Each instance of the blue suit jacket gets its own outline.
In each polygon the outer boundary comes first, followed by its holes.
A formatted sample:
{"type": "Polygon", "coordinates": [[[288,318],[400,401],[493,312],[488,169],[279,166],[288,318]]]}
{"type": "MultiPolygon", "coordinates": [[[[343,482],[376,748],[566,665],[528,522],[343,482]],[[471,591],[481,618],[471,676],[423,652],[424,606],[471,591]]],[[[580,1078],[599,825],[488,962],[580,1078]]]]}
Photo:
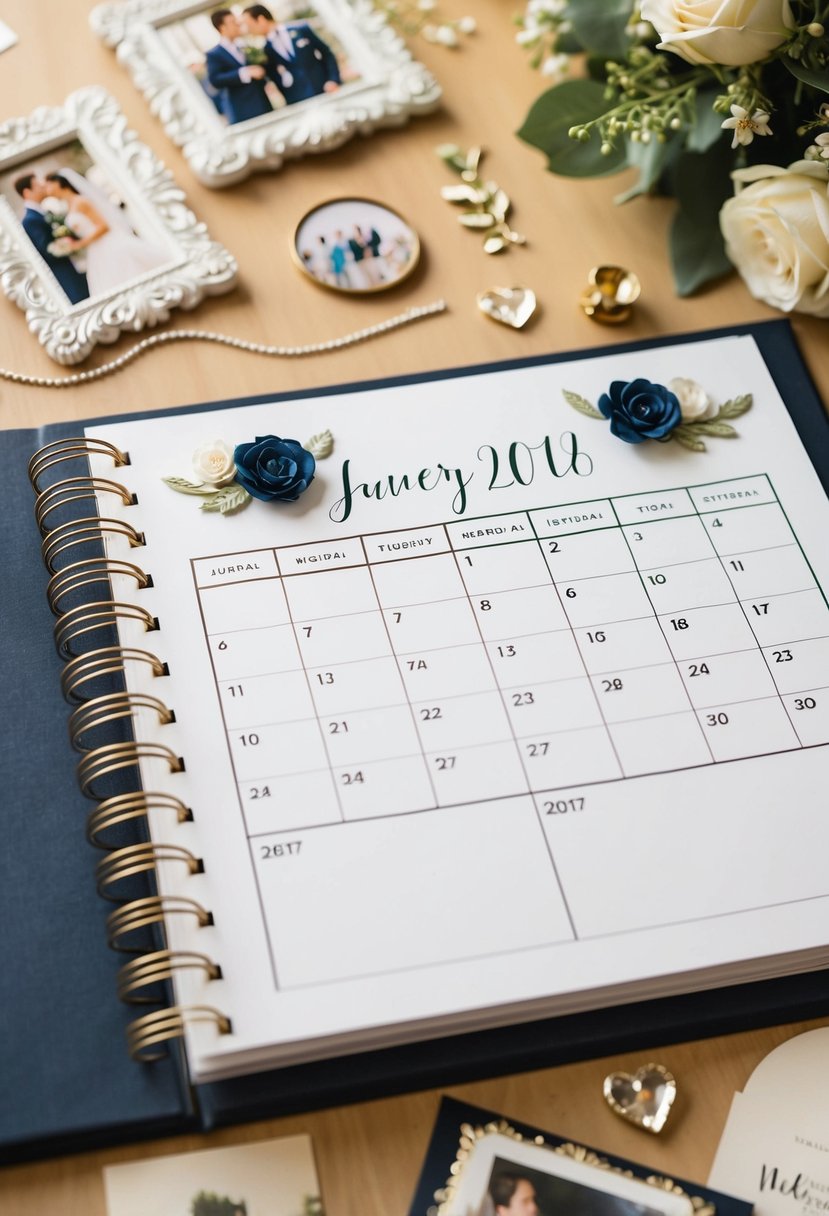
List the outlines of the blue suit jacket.
{"type": "Polygon", "coordinates": [[[330,81],[339,84],[341,79],[336,57],[329,46],[306,23],[282,25],[282,31],[290,37],[295,55],[289,58],[280,54],[269,40],[266,45],[269,73],[275,80],[287,103],[291,104],[321,94],[326,83],[330,81]]]}
{"type": "Polygon", "coordinates": [[[244,85],[239,75],[241,65],[225,47],[218,45],[206,53],[206,66],[208,81],[221,95],[221,108],[231,125],[273,112],[273,108],[265,90],[265,80],[256,80],[244,85]]]}
{"type": "Polygon", "coordinates": [[[75,268],[68,257],[56,257],[48,252],[48,246],[54,239],[51,224],[45,216],[31,208],[27,208],[22,219],[22,227],[42,258],[46,263],[71,303],[75,304],[89,297],[89,289],[86,276],[75,268]]]}

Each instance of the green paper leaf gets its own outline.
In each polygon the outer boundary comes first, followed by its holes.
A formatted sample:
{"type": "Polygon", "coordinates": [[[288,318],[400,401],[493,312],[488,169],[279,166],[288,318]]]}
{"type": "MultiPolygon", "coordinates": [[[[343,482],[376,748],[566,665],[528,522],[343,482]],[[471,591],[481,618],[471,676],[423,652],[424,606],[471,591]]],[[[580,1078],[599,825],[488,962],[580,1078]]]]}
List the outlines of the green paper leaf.
{"type": "Polygon", "coordinates": [[[753,403],[753,398],[751,394],[746,394],[725,402],[720,408],[716,417],[717,419],[732,418],[738,417],[750,410],[753,403]]]}
{"type": "Polygon", "coordinates": [[[318,460],[327,458],[333,450],[334,444],[333,434],[327,429],[312,436],[303,446],[318,460]]]}
{"type": "Polygon", "coordinates": [[[251,500],[251,496],[241,485],[234,483],[217,491],[201,505],[201,510],[208,512],[218,512],[222,514],[228,514],[236,511],[247,505],[251,500]]]}
{"type": "Polygon", "coordinates": [[[566,401],[575,409],[581,413],[589,417],[601,420],[605,420],[603,414],[589,402],[584,398],[578,394],[565,389],[563,395],[566,401]]]}
{"type": "Polygon", "coordinates": [[[579,0],[568,6],[567,17],[572,23],[573,33],[583,46],[606,59],[623,59],[630,44],[630,37],[625,33],[633,12],[633,0],[579,0]]]}
{"type": "Polygon", "coordinates": [[[683,446],[693,451],[702,452],[706,450],[706,446],[703,441],[692,434],[688,433],[684,427],[678,425],[670,434],[670,438],[677,441],[683,446]]]}
{"type": "Polygon", "coordinates": [[[161,479],[172,489],[185,494],[204,496],[209,496],[216,493],[216,487],[202,483],[192,482],[186,479],[177,477],[166,477],[161,479]]]}
{"type": "Polygon", "coordinates": [[[735,428],[724,422],[720,422],[712,419],[705,421],[685,424],[686,428],[696,434],[707,434],[725,438],[732,438],[737,437],[738,433],[735,428]]]}
{"type": "Polygon", "coordinates": [[[788,70],[795,78],[804,83],[823,92],[829,93],[829,72],[810,69],[805,67],[797,61],[792,59],[788,56],[783,56],[782,61],[788,70]]]}
{"type": "Polygon", "coordinates": [[[626,163],[626,153],[623,147],[616,147],[608,157],[601,154],[601,139],[595,131],[589,141],[583,143],[568,136],[570,128],[594,120],[606,112],[610,104],[605,98],[603,84],[589,80],[575,80],[564,82],[546,91],[534,103],[517,134],[525,142],[540,149],[548,158],[548,169],[556,174],[572,177],[596,177],[609,175],[620,171],[626,163]]]}

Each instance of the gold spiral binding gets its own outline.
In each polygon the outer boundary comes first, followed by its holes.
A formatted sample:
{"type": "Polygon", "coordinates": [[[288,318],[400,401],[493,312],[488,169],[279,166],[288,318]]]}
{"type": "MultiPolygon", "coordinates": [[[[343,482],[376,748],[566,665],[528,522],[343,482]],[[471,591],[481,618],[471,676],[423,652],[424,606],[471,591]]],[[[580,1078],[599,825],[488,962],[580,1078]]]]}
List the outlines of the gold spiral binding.
{"type": "Polygon", "coordinates": [[[64,698],[71,704],[81,704],[94,698],[94,694],[84,697],[78,691],[86,685],[106,676],[124,673],[127,661],[142,662],[149,666],[153,677],[169,675],[167,665],[150,652],[142,649],[116,646],[111,646],[85,653],[67,662],[61,674],[61,685],[64,698]]]}
{"type": "Polygon", "coordinates": [[[171,915],[194,915],[199,927],[213,925],[213,915],[198,902],[188,897],[155,895],[130,901],[114,911],[107,918],[108,943],[111,948],[122,953],[141,953],[143,948],[129,945],[123,940],[131,934],[156,924],[164,924],[165,918],[171,915]]]}
{"type": "Polygon", "coordinates": [[[42,542],[41,551],[44,563],[52,574],[57,574],[59,567],[54,563],[60,554],[90,543],[102,545],[105,534],[121,535],[125,538],[130,548],[142,547],[146,544],[144,535],[127,522],[112,518],[94,516],[76,520],[71,520],[52,528],[42,542]]]}
{"type": "Polygon", "coordinates": [[[192,812],[179,798],[162,792],[136,790],[110,797],[101,802],[88,816],[86,828],[87,839],[95,847],[106,850],[119,848],[119,841],[107,841],[105,834],[123,824],[136,820],[146,819],[152,810],[174,810],[178,824],[194,820],[192,812]]]}
{"type": "Polygon", "coordinates": [[[149,871],[155,871],[158,863],[176,861],[184,864],[191,876],[203,872],[203,862],[183,846],[146,842],[116,849],[98,862],[96,869],[96,885],[99,894],[113,902],[121,902],[121,897],[108,889],[117,883],[149,871]]]}
{"type": "Polygon", "coordinates": [[[35,493],[41,493],[39,479],[48,469],[70,460],[74,460],[94,454],[107,455],[111,456],[115,467],[122,467],[130,464],[129,454],[121,451],[109,442],[99,439],[80,437],[73,437],[53,441],[36,451],[28,463],[28,474],[35,493]]]}
{"type": "Polygon", "coordinates": [[[57,483],[38,494],[35,504],[35,518],[42,535],[45,536],[49,530],[45,525],[46,520],[52,511],[78,501],[82,501],[91,499],[97,501],[97,495],[101,493],[110,493],[116,495],[126,507],[133,505],[137,502],[135,495],[120,483],[108,479],[89,476],[78,476],[57,483]]]}
{"type": "Polygon", "coordinates": [[[134,563],[119,558],[95,557],[73,562],[53,576],[48,583],[46,592],[50,607],[55,616],[61,616],[64,611],[60,603],[62,597],[81,590],[85,587],[100,584],[110,587],[111,575],[121,575],[135,579],[138,589],[144,589],[152,586],[152,577],[134,563]]]}
{"type": "Polygon", "coordinates": [[[172,978],[177,971],[193,969],[202,970],[208,980],[220,979],[222,975],[221,968],[206,955],[193,951],[178,951],[163,949],[138,956],[127,963],[118,971],[117,988],[119,999],[132,1004],[157,1003],[158,997],[141,993],[142,988],[152,988],[172,978]]]}
{"type": "Polygon", "coordinates": [[[91,747],[83,743],[83,737],[86,733],[97,729],[109,722],[132,717],[141,709],[148,709],[156,712],[160,725],[166,725],[175,721],[175,713],[157,697],[143,693],[117,692],[90,699],[74,710],[69,719],[69,729],[71,745],[77,751],[90,751],[91,747]]]}
{"type": "Polygon", "coordinates": [[[140,606],[120,601],[104,600],[78,606],[67,611],[57,620],[54,631],[55,643],[60,656],[66,659],[73,659],[86,652],[73,649],[77,639],[89,633],[115,626],[119,618],[136,620],[142,622],[147,633],[159,629],[158,620],[146,609],[140,606]]]}
{"type": "Polygon", "coordinates": [[[233,1033],[230,1019],[212,1006],[185,1006],[173,1005],[135,1019],[127,1027],[127,1044],[131,1057],[138,1062],[149,1063],[165,1058],[167,1052],[163,1049],[159,1050],[157,1045],[184,1037],[188,1024],[210,1021],[215,1023],[219,1033],[223,1035],[233,1033]]]}
{"type": "MultiPolygon", "coordinates": [[[[133,956],[118,974],[118,996],[129,1003],[148,1004],[163,1002],[166,985],[180,970],[199,969],[209,980],[221,977],[221,968],[200,951],[160,949],[145,953],[136,934],[164,925],[169,916],[190,915],[200,928],[214,923],[211,913],[189,896],[162,893],[158,888],[158,865],[183,864],[190,876],[203,872],[202,860],[183,846],[158,842],[119,844],[125,825],[171,810],[179,823],[194,819],[191,810],[174,794],[135,788],[104,796],[99,783],[106,778],[117,780],[132,769],[139,782],[142,760],[165,761],[171,773],[184,771],[184,761],[166,745],[135,739],[90,747],[89,736],[113,723],[134,718],[143,711],[155,712],[161,725],[176,721],[173,712],[156,695],[124,689],[95,695],[95,682],[114,676],[125,678],[129,664],[144,664],[154,678],[168,674],[167,665],[148,649],[100,643],[100,635],[117,629],[121,621],[134,621],[148,632],[160,629],[158,620],[142,605],[111,598],[113,577],[133,578],[139,591],[152,586],[152,578],[134,562],[107,554],[108,537],[120,538],[130,550],[145,545],[144,533],[127,521],[79,510],[77,505],[92,501],[97,512],[99,496],[114,495],[125,508],[138,502],[136,496],[117,480],[91,475],[89,456],[110,456],[115,468],[130,464],[129,455],[102,439],[70,438],[45,445],[29,460],[29,478],[36,494],[35,517],[43,538],[40,551],[50,576],[46,598],[57,619],[54,631],[56,648],[66,664],[60,680],[64,697],[74,708],[69,720],[70,741],[83,755],[76,768],[82,793],[100,804],[87,816],[87,837],[94,846],[108,851],[95,868],[98,893],[111,902],[122,903],[134,879],[154,875],[156,893],[133,898],[111,913],[107,922],[108,943],[117,951],[133,956]],[[83,474],[51,481],[56,471],[84,458],[83,474]],[[65,608],[70,596],[84,601],[65,608]],[[56,512],[62,513],[60,522],[50,526],[56,512]]],[[[148,1062],[165,1057],[169,1041],[184,1035],[189,1024],[211,1021],[221,1035],[231,1033],[231,1020],[210,1005],[171,1005],[134,1020],[127,1028],[128,1049],[135,1061],[148,1062]]]]}
{"type": "Polygon", "coordinates": [[[159,743],[138,740],[106,744],[90,750],[77,765],[78,780],[83,794],[87,797],[97,801],[106,796],[96,793],[93,784],[103,777],[126,768],[138,767],[141,760],[158,759],[167,762],[170,773],[183,772],[185,767],[183,759],[175,754],[168,746],[159,743]]]}

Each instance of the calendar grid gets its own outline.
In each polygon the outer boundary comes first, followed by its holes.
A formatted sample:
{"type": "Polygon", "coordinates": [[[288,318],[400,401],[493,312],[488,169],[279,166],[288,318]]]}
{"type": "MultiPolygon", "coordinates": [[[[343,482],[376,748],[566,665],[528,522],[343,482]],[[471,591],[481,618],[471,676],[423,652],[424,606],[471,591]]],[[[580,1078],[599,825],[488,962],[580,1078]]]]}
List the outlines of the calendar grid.
{"type": "MultiPolygon", "coordinates": [[[[814,662],[829,659],[829,605],[769,480],[761,475],[727,481],[315,542],[194,559],[192,565],[236,790],[263,908],[274,897],[262,884],[260,849],[286,848],[304,832],[347,834],[373,822],[410,822],[437,814],[453,818],[473,808],[502,808],[512,830],[542,834],[549,895],[561,904],[548,933],[558,941],[602,937],[583,921],[578,887],[559,823],[571,823],[587,790],[829,745],[829,689],[821,685],[814,662]],[[755,626],[750,606],[770,605],[755,626]],[[442,707],[435,722],[424,718],[425,707],[442,707]],[[258,747],[239,745],[253,731],[258,747]]],[[[269,939],[276,986],[287,984],[275,961],[280,942],[269,939]]]]}

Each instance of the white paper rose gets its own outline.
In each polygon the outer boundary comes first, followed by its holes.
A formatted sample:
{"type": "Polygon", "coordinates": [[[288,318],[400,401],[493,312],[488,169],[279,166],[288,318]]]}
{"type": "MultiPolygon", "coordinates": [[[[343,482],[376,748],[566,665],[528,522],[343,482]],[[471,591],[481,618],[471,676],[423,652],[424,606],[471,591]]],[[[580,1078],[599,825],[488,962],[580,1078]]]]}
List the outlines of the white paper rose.
{"type": "Polygon", "coordinates": [[[829,164],[805,159],[788,167],[757,166],[733,172],[736,194],[723,205],[720,214],[720,226],[725,239],[726,251],[754,297],[785,312],[796,311],[829,318],[829,164]]]}
{"type": "Polygon", "coordinates": [[[655,27],[660,37],[659,49],[671,51],[693,64],[748,65],[765,59],[784,42],[795,25],[788,0],[642,0],[641,16],[655,27]]]}
{"type": "Polygon", "coordinates": [[[678,377],[671,380],[667,386],[678,399],[683,422],[708,420],[718,413],[718,408],[701,384],[690,378],[678,377]]]}
{"type": "Polygon", "coordinates": [[[234,479],[236,472],[233,451],[224,441],[217,439],[203,444],[194,452],[192,460],[194,470],[203,483],[220,487],[228,484],[234,479]]]}

